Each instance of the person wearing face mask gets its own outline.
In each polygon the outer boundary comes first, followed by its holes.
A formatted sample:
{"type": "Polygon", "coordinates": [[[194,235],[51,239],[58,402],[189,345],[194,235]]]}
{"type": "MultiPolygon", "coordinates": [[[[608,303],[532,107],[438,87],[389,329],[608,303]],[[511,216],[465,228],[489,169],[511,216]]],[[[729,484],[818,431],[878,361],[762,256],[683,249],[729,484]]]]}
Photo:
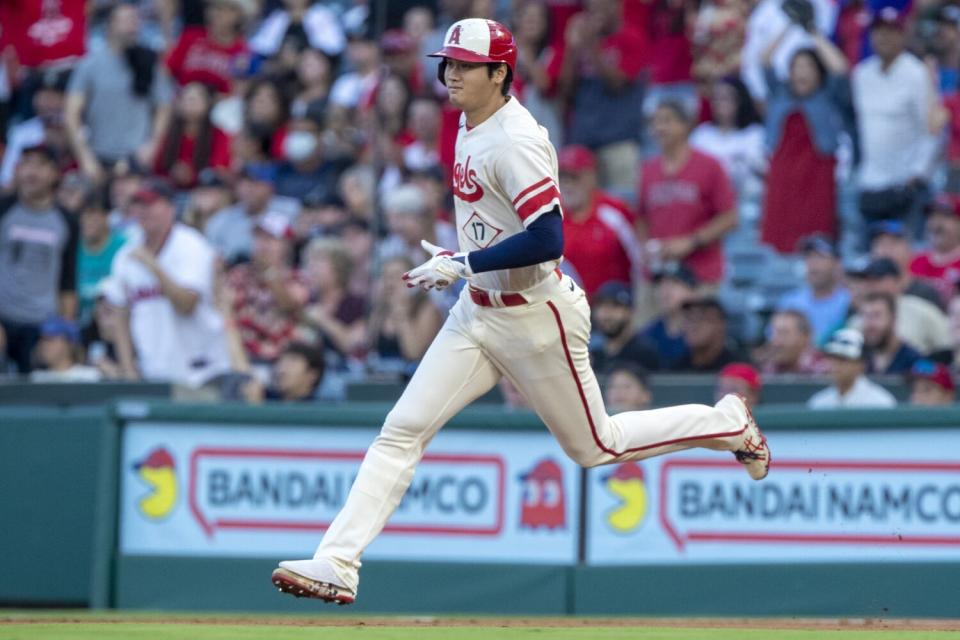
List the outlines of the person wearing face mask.
{"type": "Polygon", "coordinates": [[[310,192],[334,193],[341,172],[345,168],[342,162],[326,159],[321,136],[321,124],[311,117],[306,116],[292,120],[282,144],[284,162],[278,167],[276,190],[277,195],[300,199],[310,192]]]}
{"type": "Polygon", "coordinates": [[[837,233],[836,186],[834,178],[839,135],[843,131],[846,114],[850,111],[849,83],[846,79],[847,63],[841,51],[821,34],[811,33],[813,47],[799,49],[792,57],[787,81],[779,80],[773,68],[773,56],[789,32],[787,27],[765,52],[765,76],[769,89],[766,125],[767,146],[772,152],[765,196],[761,238],[781,253],[793,253],[800,239],[814,233],[835,237],[837,233]]]}

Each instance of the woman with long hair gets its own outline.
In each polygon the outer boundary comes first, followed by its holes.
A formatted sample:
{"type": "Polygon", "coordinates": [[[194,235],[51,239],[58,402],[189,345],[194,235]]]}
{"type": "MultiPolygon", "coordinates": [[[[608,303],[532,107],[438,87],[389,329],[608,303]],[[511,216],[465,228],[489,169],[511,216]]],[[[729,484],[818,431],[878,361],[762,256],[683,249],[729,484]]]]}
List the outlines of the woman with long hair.
{"type": "Polygon", "coordinates": [[[846,76],[847,62],[841,51],[819,33],[812,34],[814,47],[798,50],[792,58],[787,82],[778,79],[772,67],[772,57],[787,33],[787,29],[771,44],[764,55],[765,75],[769,90],[766,121],[767,147],[771,154],[761,227],[761,239],[781,253],[794,253],[799,239],[814,233],[823,233],[835,238],[837,234],[837,196],[835,176],[838,140],[845,129],[846,115],[850,110],[850,87],[846,76]]]}
{"type": "Polygon", "coordinates": [[[228,169],[231,161],[230,139],[226,134],[210,122],[210,112],[213,105],[214,95],[212,88],[198,82],[194,82],[185,86],[178,95],[172,124],[162,144],[154,166],[155,173],[170,178],[177,188],[186,189],[196,186],[199,173],[205,168],[228,169]]]}
{"type": "Polygon", "coordinates": [[[765,171],[765,134],[761,119],[746,86],[738,77],[726,77],[713,82],[710,94],[711,120],[700,124],[693,132],[690,139],[691,145],[715,157],[720,161],[740,195],[759,195],[761,184],[760,177],[765,171]]]}

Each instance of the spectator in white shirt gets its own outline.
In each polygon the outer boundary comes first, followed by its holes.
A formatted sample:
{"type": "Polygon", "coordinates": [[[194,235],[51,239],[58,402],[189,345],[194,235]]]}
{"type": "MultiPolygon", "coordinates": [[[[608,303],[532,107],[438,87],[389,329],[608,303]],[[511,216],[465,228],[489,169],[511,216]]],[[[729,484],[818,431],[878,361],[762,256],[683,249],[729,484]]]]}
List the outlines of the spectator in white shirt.
{"type": "Polygon", "coordinates": [[[833,385],[814,394],[806,404],[812,409],[859,408],[884,408],[896,406],[896,400],[892,394],[881,386],[869,380],[864,374],[866,366],[863,356],[863,335],[855,329],[840,329],[822,349],[829,359],[833,385]]]}
{"type": "Polygon", "coordinates": [[[829,0],[761,0],[750,15],[747,25],[745,43],[741,59],[742,78],[752,94],[759,102],[766,99],[768,88],[764,80],[762,60],[764,53],[785,28],[789,27],[788,33],[772,55],[772,65],[778,78],[785,81],[788,77],[790,64],[796,51],[813,46],[810,30],[829,35],[833,33],[838,13],[839,3],[829,0]]]}
{"type": "Polygon", "coordinates": [[[895,218],[908,220],[917,238],[922,234],[922,208],[926,199],[926,176],[930,174],[936,153],[936,140],[931,131],[935,90],[930,72],[921,60],[905,50],[904,16],[891,6],[883,9],[874,17],[870,31],[870,42],[875,53],[855,67],[852,76],[853,99],[857,115],[861,160],[859,180],[861,214],[869,221],[895,218]]]}
{"type": "Polygon", "coordinates": [[[740,78],[723,78],[713,83],[710,97],[711,121],[699,124],[690,137],[690,145],[719,159],[739,194],[757,196],[762,188],[762,176],[766,169],[765,131],[748,90],[740,78]]]}
{"type": "Polygon", "coordinates": [[[119,285],[109,303],[124,309],[117,332],[117,349],[122,372],[126,378],[173,382],[190,387],[202,386],[218,375],[228,372],[230,367],[223,319],[214,306],[213,294],[216,265],[216,252],[199,232],[176,221],[171,188],[158,180],[148,180],[134,198],[132,208],[143,232],[140,237],[127,243],[114,259],[111,276],[119,285]]]}

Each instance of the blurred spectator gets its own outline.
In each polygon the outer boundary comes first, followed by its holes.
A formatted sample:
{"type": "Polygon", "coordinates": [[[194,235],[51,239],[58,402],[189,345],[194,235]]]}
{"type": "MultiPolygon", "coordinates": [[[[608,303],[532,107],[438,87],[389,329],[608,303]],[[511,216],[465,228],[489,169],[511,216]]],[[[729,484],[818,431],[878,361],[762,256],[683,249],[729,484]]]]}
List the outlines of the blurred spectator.
{"type": "Polygon", "coordinates": [[[807,406],[812,409],[863,408],[884,408],[897,406],[896,400],[892,394],[881,386],[871,381],[864,375],[865,367],[863,356],[863,336],[859,331],[852,329],[841,329],[833,334],[822,350],[829,358],[833,382],[831,386],[816,393],[809,399],[807,406]]]}
{"type": "MultiPolygon", "coordinates": [[[[347,45],[346,56],[349,71],[342,74],[335,80],[330,92],[330,102],[338,108],[353,109],[369,99],[378,82],[380,73],[380,54],[376,42],[365,36],[358,35],[350,39],[347,45]]],[[[437,48],[443,47],[442,42],[437,48]]]]}
{"type": "Polygon", "coordinates": [[[926,185],[936,150],[936,140],[931,134],[931,111],[936,95],[929,71],[921,61],[905,50],[905,16],[892,7],[886,7],[876,14],[871,25],[870,42],[875,54],[857,65],[852,74],[853,96],[856,108],[862,157],[859,177],[861,214],[868,221],[893,218],[908,220],[913,235],[919,236],[920,214],[926,198],[926,185]]]}
{"type": "Polygon", "coordinates": [[[642,54],[644,58],[649,57],[649,76],[650,83],[648,105],[655,105],[665,98],[674,98],[686,101],[687,97],[692,98],[691,76],[693,59],[693,49],[690,38],[696,18],[699,3],[692,0],[658,0],[650,2],[646,17],[638,8],[639,2],[634,0],[625,4],[624,22],[649,35],[649,42],[645,43],[647,48],[642,54]]]}
{"type": "Polygon", "coordinates": [[[518,48],[517,68],[513,84],[513,88],[519,99],[540,125],[547,129],[551,142],[559,149],[564,143],[563,114],[562,105],[557,96],[557,87],[563,56],[562,47],[555,42],[549,10],[544,2],[523,2],[517,11],[514,33],[518,48]]]}
{"type": "Polygon", "coordinates": [[[333,63],[329,57],[319,50],[308,48],[300,53],[296,68],[296,93],[291,105],[291,115],[296,118],[307,118],[320,122],[325,118],[333,77],[333,63]]]}
{"type": "Polygon", "coordinates": [[[132,206],[143,234],[125,244],[114,260],[111,277],[117,284],[116,291],[110,292],[110,303],[124,308],[117,334],[117,350],[122,373],[125,378],[172,382],[196,388],[229,369],[229,358],[224,337],[224,322],[213,305],[216,253],[198,232],[176,221],[172,190],[163,182],[151,178],[135,196],[132,206]]]}
{"type": "Polygon", "coordinates": [[[631,285],[621,282],[608,282],[599,288],[591,303],[593,315],[593,333],[591,337],[590,353],[594,370],[600,373],[604,373],[618,363],[625,362],[636,364],[648,370],[656,370],[660,365],[656,352],[645,337],[633,329],[633,299],[631,285]]]}
{"type": "Polygon", "coordinates": [[[681,103],[666,100],[657,107],[653,121],[653,129],[663,154],[644,163],[640,190],[638,226],[641,238],[657,241],[646,245],[651,262],[679,260],[692,271],[700,282],[712,285],[719,284],[724,272],[724,257],[720,240],[737,225],[735,194],[730,182],[721,165],[716,159],[690,147],[688,139],[693,122],[681,103]]]}
{"type": "Polygon", "coordinates": [[[771,319],[769,340],[761,347],[759,360],[762,373],[767,374],[822,374],[828,371],[827,363],[811,343],[811,325],[805,314],[797,310],[788,309],[775,312],[771,319]]]}
{"type": "Polygon", "coordinates": [[[761,177],[766,171],[766,155],[763,124],[744,83],[736,77],[718,79],[710,85],[710,110],[711,120],[698,125],[690,137],[690,146],[718,159],[740,195],[757,196],[763,187],[761,177]]]}
{"type": "Polygon", "coordinates": [[[647,44],[643,35],[622,21],[622,0],[588,0],[584,11],[572,17],[566,25],[564,54],[558,80],[561,93],[572,106],[566,142],[585,145],[598,154],[601,184],[620,193],[631,193],[635,187],[639,157],[639,142],[643,124],[643,84],[640,78],[646,59],[647,44]]]}
{"type": "Polygon", "coordinates": [[[415,264],[419,264],[428,257],[419,244],[422,239],[426,239],[441,247],[458,247],[457,232],[451,223],[434,219],[428,212],[426,194],[419,188],[411,184],[405,184],[387,193],[383,199],[383,208],[389,232],[388,236],[380,245],[377,252],[379,259],[384,260],[401,256],[407,257],[415,264]]]}
{"type": "Polygon", "coordinates": [[[859,310],[862,321],[862,331],[867,352],[867,372],[873,374],[905,374],[921,356],[917,351],[901,341],[895,332],[896,301],[891,295],[884,293],[873,293],[866,296],[859,310]]]}
{"type": "Polygon", "coordinates": [[[108,218],[111,228],[121,233],[127,238],[137,232],[137,222],[130,208],[134,195],[139,192],[145,176],[144,172],[136,167],[129,167],[123,171],[115,172],[109,181],[107,187],[111,209],[108,218]]]}
{"type": "Polygon", "coordinates": [[[302,40],[302,46],[320,50],[327,56],[336,57],[342,53],[346,45],[345,35],[334,11],[324,3],[316,3],[311,0],[284,0],[278,3],[272,3],[275,9],[267,15],[250,41],[250,47],[258,55],[264,58],[270,58],[279,53],[284,42],[292,37],[302,40]]]}
{"type": "Polygon", "coordinates": [[[772,54],[772,66],[777,78],[784,81],[788,76],[790,65],[795,53],[800,49],[812,46],[812,33],[828,35],[833,34],[838,10],[837,4],[828,0],[792,0],[786,3],[779,0],[760,0],[749,17],[745,45],[742,54],[742,71],[744,80],[752,95],[760,102],[767,100],[767,84],[764,79],[764,55],[774,41],[787,29],[786,33],[772,54]]]}
{"type": "Polygon", "coordinates": [[[119,283],[110,276],[101,280],[96,291],[91,323],[83,330],[82,341],[87,347],[87,363],[97,368],[106,379],[118,379],[122,377],[118,359],[117,338],[124,310],[110,303],[111,299],[115,300],[123,298],[119,283]]]}
{"type": "Polygon", "coordinates": [[[84,54],[87,23],[86,3],[69,1],[41,2],[34,0],[6,0],[0,3],[0,22],[3,26],[4,36],[0,42],[0,48],[10,45],[12,52],[11,68],[22,67],[30,69],[61,67],[71,63],[84,54]]]}
{"type": "MultiPolygon", "coordinates": [[[[905,226],[902,222],[894,220],[875,222],[869,227],[870,241],[870,257],[875,258],[887,258],[896,263],[902,275],[904,292],[924,299],[942,308],[948,300],[953,289],[953,282],[949,282],[949,289],[943,287],[944,295],[943,299],[937,288],[924,278],[915,277],[910,270],[912,264],[918,262],[919,256],[915,257],[911,243],[905,226]]],[[[960,278],[960,269],[956,275],[960,278]]]]}
{"type": "Polygon", "coordinates": [[[591,297],[604,283],[612,281],[632,282],[640,261],[640,248],[627,204],[598,189],[595,157],[585,146],[572,145],[562,149],[558,157],[561,195],[564,209],[563,231],[564,237],[564,258],[572,264],[580,276],[584,290],[591,297]]]}
{"type": "Polygon", "coordinates": [[[252,82],[244,96],[244,127],[254,139],[269,141],[269,159],[279,159],[283,157],[283,141],[286,135],[286,127],[289,116],[289,105],[277,82],[270,78],[258,77],[252,82]]]}
{"type": "Polygon", "coordinates": [[[717,298],[713,297],[691,298],[683,304],[683,335],[688,347],[687,353],[679,359],[669,364],[668,368],[673,371],[706,373],[718,371],[728,364],[745,359],[738,345],[731,341],[727,332],[727,313],[717,298]]]}
{"type": "Polygon", "coordinates": [[[79,326],[74,322],[58,316],[52,316],[43,322],[40,329],[40,336],[36,351],[36,361],[39,368],[31,372],[30,377],[31,382],[48,383],[85,382],[89,383],[99,381],[102,376],[98,369],[82,364],[79,326]]]}
{"type": "Polygon", "coordinates": [[[339,185],[339,190],[351,217],[364,220],[369,223],[373,221],[376,187],[376,179],[371,167],[358,163],[343,172],[339,185]]]}
{"type": "Polygon", "coordinates": [[[310,300],[303,314],[302,321],[320,333],[325,345],[329,346],[341,360],[362,352],[365,348],[367,335],[366,301],[350,292],[348,288],[353,267],[351,258],[342,242],[335,238],[316,238],[306,246],[302,260],[304,276],[310,290],[310,300]]]}
{"type": "Polygon", "coordinates": [[[16,194],[0,201],[0,315],[0,325],[6,334],[7,355],[17,366],[21,374],[29,371],[31,353],[38,339],[41,322],[49,316],[57,314],[72,320],[77,312],[76,280],[78,233],[76,222],[67,212],[57,207],[54,190],[59,174],[54,153],[50,148],[41,145],[23,149],[15,174],[16,194]]]}
{"type": "Polygon", "coordinates": [[[741,54],[745,40],[746,21],[751,9],[750,3],[743,0],[710,0],[701,4],[694,21],[692,41],[693,45],[693,76],[698,80],[708,82],[740,75],[741,54]]]}
{"type": "Polygon", "coordinates": [[[172,76],[181,86],[202,82],[221,94],[231,94],[233,79],[246,73],[250,66],[250,52],[243,36],[245,23],[256,11],[256,0],[205,0],[205,26],[186,26],[168,56],[166,62],[172,76]]]}
{"type": "Polygon", "coordinates": [[[239,178],[236,189],[237,199],[236,203],[213,214],[209,219],[204,232],[208,240],[227,264],[229,264],[249,258],[253,248],[253,230],[258,220],[268,212],[278,208],[273,206],[276,175],[276,168],[270,164],[251,164],[244,168],[239,178]]]}
{"type": "MultiPolygon", "coordinates": [[[[893,297],[896,302],[896,333],[904,341],[924,355],[951,347],[949,323],[945,315],[936,305],[912,295],[904,294],[900,271],[896,264],[888,259],[882,258],[870,262],[863,274],[867,284],[867,293],[884,293],[893,297]]],[[[854,316],[848,324],[855,328],[860,328],[860,317],[854,316]]]]}
{"type": "Polygon", "coordinates": [[[952,298],[947,308],[951,337],[951,345],[949,353],[943,353],[943,362],[952,363],[955,368],[960,362],[960,296],[952,298]]]}
{"type": "Polygon", "coordinates": [[[137,44],[140,25],[136,7],[128,4],[117,4],[110,14],[106,47],[89,53],[79,63],[71,75],[65,109],[65,125],[74,154],[82,170],[95,181],[103,181],[108,170],[118,163],[137,162],[143,167],[151,167],[170,120],[172,92],[171,83],[157,62],[157,56],[153,51],[137,44]]]}
{"type": "Polygon", "coordinates": [[[202,233],[205,233],[208,222],[213,215],[228,207],[232,204],[232,188],[223,175],[213,169],[208,168],[200,172],[197,185],[192,189],[182,215],[182,220],[202,233]]]}
{"type": "MultiPolygon", "coordinates": [[[[0,189],[13,189],[13,180],[16,166],[24,148],[44,144],[54,150],[59,158],[69,158],[69,146],[64,128],[64,95],[70,72],[49,70],[38,74],[38,84],[32,97],[33,117],[12,126],[6,133],[6,145],[0,170],[0,189]]],[[[0,140],[4,130],[0,125],[0,140]]]]}
{"type": "Polygon", "coordinates": [[[637,411],[649,409],[652,403],[652,395],[650,391],[646,374],[643,368],[635,363],[625,362],[619,362],[612,367],[607,374],[604,387],[606,403],[612,413],[627,411],[637,411]]]}
{"type": "Polygon", "coordinates": [[[291,267],[293,232],[285,216],[269,211],[256,223],[253,250],[250,262],[236,265],[227,273],[225,282],[232,298],[232,316],[240,335],[245,351],[254,364],[273,363],[293,338],[299,316],[307,300],[308,292],[298,273],[291,267]]]}
{"type": "Polygon", "coordinates": [[[407,125],[409,140],[405,141],[402,151],[403,167],[408,171],[428,171],[440,164],[439,141],[441,118],[441,110],[439,106],[434,100],[427,98],[417,98],[410,103],[408,112],[407,125]]]}
{"type": "Polygon", "coordinates": [[[439,310],[431,301],[427,293],[419,288],[410,289],[403,283],[402,276],[417,265],[404,255],[385,261],[382,267],[380,277],[374,286],[369,323],[370,360],[374,371],[412,373],[409,365],[420,360],[438,332],[444,319],[439,310]]]}
{"type": "Polygon", "coordinates": [[[81,327],[87,327],[93,320],[94,305],[101,281],[110,275],[112,263],[116,254],[124,244],[125,239],[122,234],[110,228],[101,192],[95,191],[86,201],[79,210],[79,234],[80,240],[77,255],[77,287],[79,307],[78,322],[81,327]]]}
{"type": "Polygon", "coordinates": [[[956,398],[956,387],[950,371],[944,364],[924,359],[914,363],[909,372],[909,377],[911,389],[910,404],[920,406],[945,406],[954,405],[956,398]]]}
{"type": "Polygon", "coordinates": [[[349,218],[344,203],[335,190],[330,193],[322,184],[319,189],[309,191],[301,200],[301,208],[300,213],[294,222],[294,234],[298,242],[306,241],[314,237],[326,235],[336,235],[349,218]]]}
{"type": "Polygon", "coordinates": [[[755,407],[761,402],[762,382],[760,374],[751,364],[743,362],[734,362],[723,367],[718,374],[714,395],[715,400],[718,401],[727,394],[736,394],[745,399],[749,407],[755,407]]]}
{"type": "Polygon", "coordinates": [[[321,123],[309,117],[293,119],[283,142],[284,161],[278,168],[276,182],[276,194],[300,200],[308,193],[312,192],[324,195],[335,193],[338,179],[344,167],[343,162],[328,158],[321,136],[322,132],[321,123]]]}
{"type": "Polygon", "coordinates": [[[909,273],[935,286],[941,297],[941,305],[947,302],[955,293],[957,284],[960,280],[960,197],[945,195],[935,199],[926,222],[926,232],[929,248],[916,256],[909,265],[909,273]]]}
{"type": "Polygon", "coordinates": [[[289,402],[311,402],[316,400],[319,387],[323,380],[325,369],[324,348],[318,345],[297,341],[286,346],[273,365],[270,386],[265,389],[256,381],[251,381],[250,389],[245,390],[246,397],[256,403],[263,400],[289,402]]]}
{"type": "Polygon", "coordinates": [[[454,216],[451,210],[452,206],[448,184],[444,170],[439,166],[435,165],[426,168],[409,171],[409,182],[421,189],[424,195],[429,218],[441,221],[451,222],[454,216]]]}
{"type": "Polygon", "coordinates": [[[434,79],[425,77],[423,58],[419,56],[418,43],[401,29],[387,29],[380,38],[380,49],[383,56],[383,63],[387,76],[394,76],[402,81],[413,96],[424,95],[428,93],[428,83],[434,79]]]}
{"type": "Polygon", "coordinates": [[[350,294],[364,299],[368,299],[372,279],[371,270],[373,259],[374,238],[366,221],[361,219],[348,219],[336,232],[353,266],[347,289],[350,294]]]}
{"type": "Polygon", "coordinates": [[[669,363],[680,359],[687,354],[688,348],[683,336],[683,305],[695,295],[699,283],[691,271],[682,265],[669,263],[653,274],[654,292],[659,315],[646,326],[641,333],[655,349],[660,363],[669,363]]]}
{"type": "Polygon", "coordinates": [[[780,81],[772,67],[772,55],[791,31],[786,27],[764,54],[764,72],[768,87],[766,118],[768,148],[772,150],[765,194],[761,239],[782,253],[793,253],[799,239],[813,233],[822,233],[834,238],[837,234],[836,152],[851,104],[846,62],[841,51],[821,34],[812,34],[812,48],[799,48],[791,58],[788,81],[780,81]],[[804,193],[804,198],[797,198],[796,193],[804,193]]]}
{"type": "Polygon", "coordinates": [[[960,8],[955,5],[945,5],[938,8],[936,19],[936,29],[931,43],[938,74],[938,85],[939,93],[946,95],[956,94],[960,86],[960,8]]]}
{"type": "Polygon", "coordinates": [[[97,192],[97,186],[85,175],[78,170],[72,170],[63,174],[57,187],[56,196],[56,202],[61,208],[74,215],[79,214],[86,202],[97,192]]]}
{"type": "Polygon", "coordinates": [[[199,82],[191,82],[182,88],[176,102],[172,123],[159,149],[154,167],[154,174],[169,178],[178,189],[188,189],[196,186],[200,172],[207,168],[228,170],[231,162],[230,140],[226,133],[211,123],[210,114],[214,97],[210,88],[199,82]]]}
{"type": "Polygon", "coordinates": [[[800,244],[800,250],[804,257],[806,285],[783,296],[777,306],[778,310],[792,309],[804,313],[809,320],[815,345],[822,345],[836,329],[844,325],[849,311],[851,299],[850,293],[841,283],[841,268],[837,247],[829,238],[815,234],[803,240],[800,244]]]}

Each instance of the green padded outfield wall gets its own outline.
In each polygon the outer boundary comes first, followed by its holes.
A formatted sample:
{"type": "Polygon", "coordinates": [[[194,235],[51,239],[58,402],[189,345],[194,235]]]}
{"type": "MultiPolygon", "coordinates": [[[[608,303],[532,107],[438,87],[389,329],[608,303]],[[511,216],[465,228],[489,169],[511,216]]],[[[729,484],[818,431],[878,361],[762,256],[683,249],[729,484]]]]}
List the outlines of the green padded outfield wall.
{"type": "Polygon", "coordinates": [[[116,478],[115,425],[101,408],[57,410],[34,407],[2,407],[0,412],[0,542],[0,603],[7,605],[62,605],[85,606],[94,602],[96,591],[105,592],[108,580],[107,567],[103,564],[110,555],[110,538],[114,525],[113,507],[116,478]]]}

